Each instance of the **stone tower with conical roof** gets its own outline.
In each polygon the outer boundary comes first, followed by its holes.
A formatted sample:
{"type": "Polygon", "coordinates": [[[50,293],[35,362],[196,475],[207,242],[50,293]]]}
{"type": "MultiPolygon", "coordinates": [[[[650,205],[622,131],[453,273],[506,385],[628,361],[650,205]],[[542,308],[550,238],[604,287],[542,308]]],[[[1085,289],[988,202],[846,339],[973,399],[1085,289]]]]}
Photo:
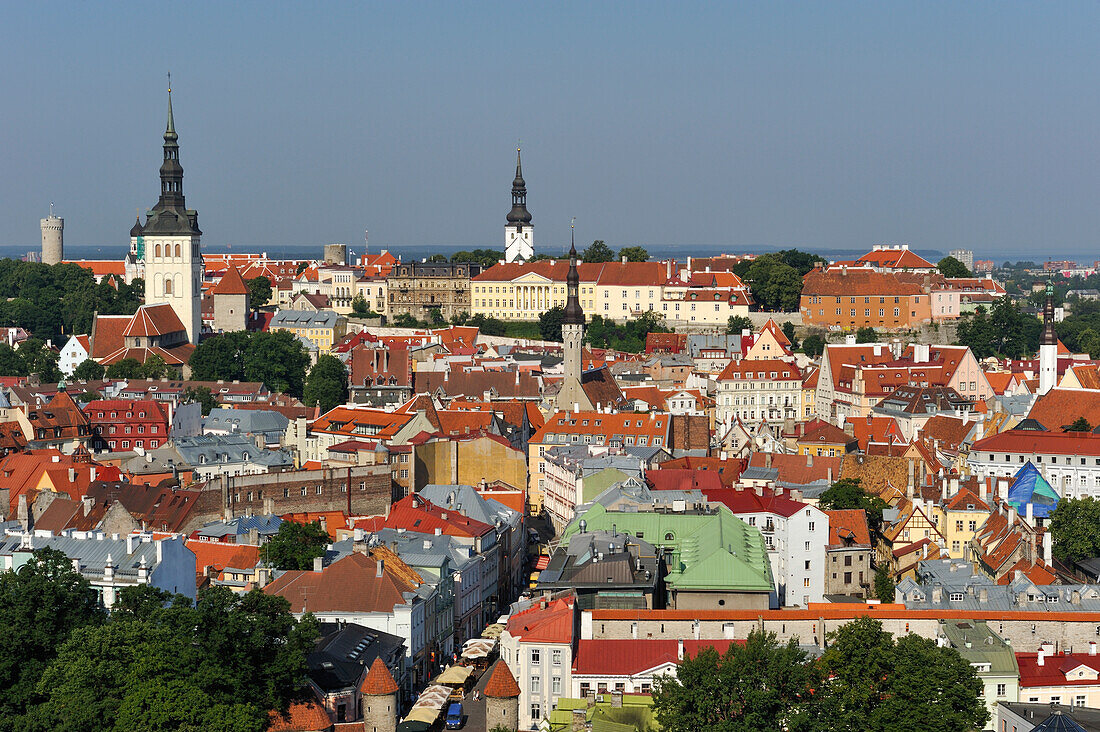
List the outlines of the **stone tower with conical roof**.
{"type": "Polygon", "coordinates": [[[486,704],[486,725],[485,732],[492,730],[497,727],[503,727],[510,730],[517,730],[519,723],[519,699],[521,690],[507,664],[503,660],[499,660],[492,669],[490,677],[484,689],[484,693],[486,704]]]}
{"type": "Polygon", "coordinates": [[[163,139],[163,160],[160,170],[161,187],[159,201],[148,211],[145,224],[136,223],[131,232],[132,248],[143,248],[146,304],[169,303],[184,326],[190,343],[197,343],[201,332],[201,290],[203,269],[197,211],[187,209],[183,191],[183,170],[179,160],[178,136],[175,130],[171,94],[169,87],[167,124],[163,139]]]}
{"type": "Polygon", "coordinates": [[[250,305],[250,291],[236,266],[230,265],[226,272],[210,294],[213,301],[213,328],[215,332],[232,332],[246,330],[250,305]]]}
{"type": "Polygon", "coordinates": [[[517,147],[517,156],[516,173],[512,186],[512,207],[506,219],[505,256],[505,262],[525,262],[533,258],[533,227],[531,223],[532,218],[526,207],[526,186],[522,173],[521,152],[517,147]]]}
{"type": "Polygon", "coordinates": [[[398,712],[397,695],[399,688],[388,669],[380,658],[375,658],[360,688],[362,700],[364,732],[395,732],[398,712]]]}

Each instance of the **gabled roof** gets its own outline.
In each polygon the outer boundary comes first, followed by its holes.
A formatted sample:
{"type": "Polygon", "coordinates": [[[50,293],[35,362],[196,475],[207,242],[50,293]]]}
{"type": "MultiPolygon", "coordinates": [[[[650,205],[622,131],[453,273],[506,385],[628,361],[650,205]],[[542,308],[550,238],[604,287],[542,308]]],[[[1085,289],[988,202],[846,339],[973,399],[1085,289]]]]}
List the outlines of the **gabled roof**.
{"type": "Polygon", "coordinates": [[[524,642],[570,644],[573,637],[574,605],[575,601],[574,597],[552,599],[544,605],[541,601],[535,603],[530,607],[510,616],[507,625],[507,630],[510,635],[524,642]]]}
{"type": "Polygon", "coordinates": [[[401,579],[388,565],[394,560],[387,557],[381,577],[377,576],[378,559],[359,553],[353,553],[333,563],[321,571],[288,571],[278,577],[264,588],[265,594],[282,596],[289,601],[292,612],[366,612],[388,614],[393,612],[394,606],[407,603],[403,593],[413,593],[417,587],[401,579]]]}
{"type": "Polygon", "coordinates": [[[1088,389],[1068,389],[1054,388],[1038,397],[1027,416],[1036,420],[1051,430],[1057,430],[1064,425],[1069,425],[1082,416],[1092,426],[1100,425],[1100,392],[1088,389]]]}
{"type": "Polygon", "coordinates": [[[829,518],[829,539],[828,548],[839,548],[852,545],[869,547],[871,543],[866,513],[863,509],[846,509],[842,510],[826,510],[825,512],[829,518]]]}
{"type": "Polygon", "coordinates": [[[166,303],[145,304],[139,307],[124,331],[124,337],[139,337],[158,336],[185,331],[185,327],[176,314],[172,306],[166,303]]]}
{"type": "Polygon", "coordinates": [[[876,247],[870,252],[858,258],[856,262],[871,264],[875,266],[894,269],[934,269],[936,266],[913,252],[906,247],[876,247]]]}

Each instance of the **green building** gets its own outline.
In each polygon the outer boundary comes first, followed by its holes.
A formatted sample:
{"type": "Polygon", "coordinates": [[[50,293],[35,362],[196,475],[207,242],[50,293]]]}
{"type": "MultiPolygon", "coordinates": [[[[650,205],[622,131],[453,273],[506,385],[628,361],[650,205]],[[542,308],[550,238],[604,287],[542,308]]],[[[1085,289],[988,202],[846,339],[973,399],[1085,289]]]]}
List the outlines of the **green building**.
{"type": "Polygon", "coordinates": [[[984,621],[964,620],[941,620],[941,631],[948,644],[957,650],[964,660],[974,666],[984,686],[984,699],[991,716],[984,729],[994,730],[997,717],[997,702],[1017,702],[1019,695],[1019,669],[1012,646],[990,629],[984,621]]]}
{"type": "Polygon", "coordinates": [[[767,609],[779,605],[765,542],[759,531],[743,522],[724,506],[713,507],[704,503],[686,504],[683,500],[668,506],[620,506],[620,510],[609,510],[598,502],[570,523],[562,533],[563,540],[580,531],[615,531],[627,533],[663,549],[667,568],[666,583],[669,607],[673,609],[767,609]]]}

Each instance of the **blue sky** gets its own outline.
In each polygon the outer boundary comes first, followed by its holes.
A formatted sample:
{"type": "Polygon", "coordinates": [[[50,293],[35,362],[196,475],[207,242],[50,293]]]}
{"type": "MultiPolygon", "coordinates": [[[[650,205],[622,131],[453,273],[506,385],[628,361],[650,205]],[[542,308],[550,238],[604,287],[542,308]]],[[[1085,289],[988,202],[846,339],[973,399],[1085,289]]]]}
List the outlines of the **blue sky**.
{"type": "Polygon", "coordinates": [[[521,138],[537,245],[554,252],[568,239],[569,218],[576,215],[579,240],[604,239],[611,244],[858,248],[892,241],[940,251],[963,245],[996,256],[1036,258],[1052,252],[1093,260],[1100,223],[1098,48],[1100,5],[1066,3],[401,3],[7,3],[0,39],[0,245],[38,246],[38,221],[53,200],[66,221],[66,244],[122,244],[137,209],[156,203],[167,70],[171,70],[188,205],[198,209],[207,245],[239,248],[360,241],[369,228],[372,248],[436,243],[501,247],[517,138],[521,138]]]}

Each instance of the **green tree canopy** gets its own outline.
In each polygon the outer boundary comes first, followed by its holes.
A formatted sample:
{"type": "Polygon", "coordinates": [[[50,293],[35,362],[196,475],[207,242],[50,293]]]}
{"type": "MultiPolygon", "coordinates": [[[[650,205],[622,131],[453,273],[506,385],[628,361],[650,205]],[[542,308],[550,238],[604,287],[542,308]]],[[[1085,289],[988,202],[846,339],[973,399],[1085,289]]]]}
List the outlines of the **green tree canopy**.
{"type": "Polygon", "coordinates": [[[955,649],[938,647],[935,641],[909,634],[895,640],[877,620],[864,616],[829,633],[829,645],[819,662],[829,678],[814,699],[815,732],[893,732],[903,730],[928,730],[932,732],[953,732],[982,729],[989,716],[981,695],[983,686],[975,670],[955,649]]]}
{"type": "Polygon", "coordinates": [[[866,326],[859,328],[856,333],[856,343],[874,343],[879,341],[880,339],[878,332],[872,327],[866,326]]]}
{"type": "Polygon", "coordinates": [[[1078,417],[1073,423],[1064,428],[1064,432],[1091,432],[1092,427],[1085,417],[1078,417]]]}
{"type": "Polygon", "coordinates": [[[193,379],[202,381],[237,380],[262,382],[271,390],[301,397],[306,370],[310,359],[302,343],[290,331],[254,332],[239,331],[210,336],[202,340],[189,359],[193,379]]]}
{"type": "Polygon", "coordinates": [[[798,348],[798,342],[796,339],[796,326],[790,321],[785,321],[781,327],[782,332],[791,344],[791,348],[794,349],[798,348]]]}
{"type": "Polygon", "coordinates": [[[38,687],[40,679],[57,654],[58,649],[74,630],[103,623],[106,616],[100,607],[96,590],[74,569],[71,561],[61,552],[48,548],[35,551],[30,560],[16,571],[0,571],[0,626],[5,630],[0,635],[0,686],[4,691],[0,696],[0,729],[11,729],[13,719],[23,714],[27,708],[41,699],[38,687]]]}
{"type": "Polygon", "coordinates": [[[269,278],[262,275],[257,277],[247,280],[246,284],[249,290],[249,303],[252,308],[261,308],[269,303],[272,295],[272,284],[269,278]]]}
{"type": "Polygon", "coordinates": [[[595,240],[591,245],[584,249],[581,255],[581,261],[588,263],[593,263],[610,262],[614,260],[614,252],[607,246],[603,240],[595,240]]]}
{"type": "Polygon", "coordinates": [[[759,310],[792,312],[798,309],[802,286],[802,277],[797,269],[788,264],[777,254],[767,254],[755,258],[748,266],[744,278],[749,284],[751,292],[759,310]]]}
{"type": "Polygon", "coordinates": [[[592,347],[609,348],[630,353],[641,353],[644,349],[647,335],[651,332],[671,332],[664,324],[662,315],[649,311],[620,325],[609,318],[604,318],[598,314],[591,317],[585,332],[585,339],[592,347]]]}
{"type": "Polygon", "coordinates": [[[952,256],[946,256],[937,262],[937,267],[943,276],[949,278],[967,278],[972,276],[970,270],[959,260],[952,256]]]}
{"type": "Polygon", "coordinates": [[[105,373],[108,378],[115,379],[135,379],[144,378],[142,364],[134,358],[126,357],[108,366],[105,373]]]}
{"type": "Polygon", "coordinates": [[[793,638],[787,644],[779,644],[774,633],[753,629],[743,646],[734,642],[722,656],[712,648],[703,648],[696,657],[685,656],[675,675],[657,676],[653,698],[655,711],[663,732],[698,732],[702,730],[720,730],[724,732],[796,732],[809,729],[808,724],[812,690],[820,686],[822,680],[815,665],[809,662],[793,638]]]}
{"type": "Polygon", "coordinates": [[[883,510],[889,507],[881,498],[869,494],[860,486],[860,479],[844,478],[835,482],[819,496],[819,505],[822,509],[835,510],[843,510],[848,509],[863,510],[867,513],[868,523],[872,531],[878,531],[881,526],[883,510]]]}
{"type": "Polygon", "coordinates": [[[484,248],[479,248],[471,251],[459,251],[453,254],[450,258],[451,263],[467,263],[478,264],[485,268],[492,267],[505,257],[503,251],[484,248]]]}
{"type": "Polygon", "coordinates": [[[437,253],[431,255],[427,258],[427,262],[432,263],[446,263],[449,261],[447,256],[442,254],[437,253]]]}
{"type": "Polygon", "coordinates": [[[746,316],[730,316],[727,323],[726,332],[728,334],[739,335],[745,330],[753,331],[753,324],[750,318],[746,316]]]}
{"type": "Polygon", "coordinates": [[[362,292],[357,292],[352,301],[351,306],[353,314],[360,317],[378,317],[378,313],[372,311],[365,298],[362,292]]]}
{"type": "Polygon", "coordinates": [[[82,381],[90,381],[102,379],[106,373],[104,367],[90,358],[83,361],[75,368],[72,376],[75,380],[82,381]]]}
{"type": "Polygon", "coordinates": [[[148,356],[140,369],[142,377],[148,379],[159,379],[168,375],[170,368],[159,354],[154,353],[148,356]]]}
{"type": "Polygon", "coordinates": [[[480,313],[467,319],[465,324],[479,328],[481,334],[492,336],[503,336],[506,332],[506,325],[502,320],[490,316],[486,316],[480,313]]]}
{"type": "Polygon", "coordinates": [[[539,317],[539,331],[542,339],[546,341],[557,342],[563,342],[562,328],[564,313],[564,306],[557,305],[543,312],[539,317]]]}
{"type": "Polygon", "coordinates": [[[825,341],[824,337],[818,334],[811,334],[806,336],[802,343],[802,349],[804,353],[812,358],[820,357],[823,353],[825,345],[825,341]]]}
{"type": "Polygon", "coordinates": [[[618,258],[621,260],[624,256],[628,262],[644,262],[649,260],[650,256],[648,252],[644,247],[638,246],[631,246],[621,248],[618,253],[618,258]]]}
{"type": "Polygon", "coordinates": [[[337,358],[329,354],[322,354],[310,371],[304,385],[303,402],[307,406],[311,406],[319,402],[322,413],[326,412],[336,406],[346,403],[348,398],[348,374],[345,365],[337,358]]]}
{"type": "Polygon", "coordinates": [[[188,387],[185,391],[183,397],[183,402],[188,403],[200,403],[202,415],[207,416],[213,408],[218,407],[218,402],[216,398],[209,387],[200,385],[188,387]]]}
{"type": "Polygon", "coordinates": [[[263,547],[263,555],[269,564],[280,570],[312,570],[314,558],[323,557],[326,547],[333,541],[318,522],[304,524],[291,521],[283,521],[277,534],[270,539],[263,547]]]}
{"type": "Polygon", "coordinates": [[[888,568],[884,565],[878,568],[875,573],[873,589],[875,597],[882,602],[887,603],[894,603],[896,586],[888,568]]]}
{"type": "Polygon", "coordinates": [[[18,346],[17,353],[24,363],[23,369],[26,374],[38,374],[43,383],[53,383],[59,381],[62,375],[58,366],[59,354],[46,345],[44,341],[38,338],[32,337],[24,341],[18,346]]]}
{"type": "Polygon", "coordinates": [[[1100,556],[1100,501],[1090,496],[1079,498],[1061,498],[1051,516],[1050,530],[1053,541],[1052,551],[1055,557],[1064,560],[1075,560],[1100,556]]]}
{"type": "Polygon", "coordinates": [[[998,300],[990,312],[980,305],[973,313],[968,313],[960,317],[957,329],[958,342],[971,348],[977,358],[984,358],[994,355],[1016,358],[1035,353],[1038,349],[1042,325],[1038,318],[1022,313],[1019,307],[1006,296],[998,300]]]}

